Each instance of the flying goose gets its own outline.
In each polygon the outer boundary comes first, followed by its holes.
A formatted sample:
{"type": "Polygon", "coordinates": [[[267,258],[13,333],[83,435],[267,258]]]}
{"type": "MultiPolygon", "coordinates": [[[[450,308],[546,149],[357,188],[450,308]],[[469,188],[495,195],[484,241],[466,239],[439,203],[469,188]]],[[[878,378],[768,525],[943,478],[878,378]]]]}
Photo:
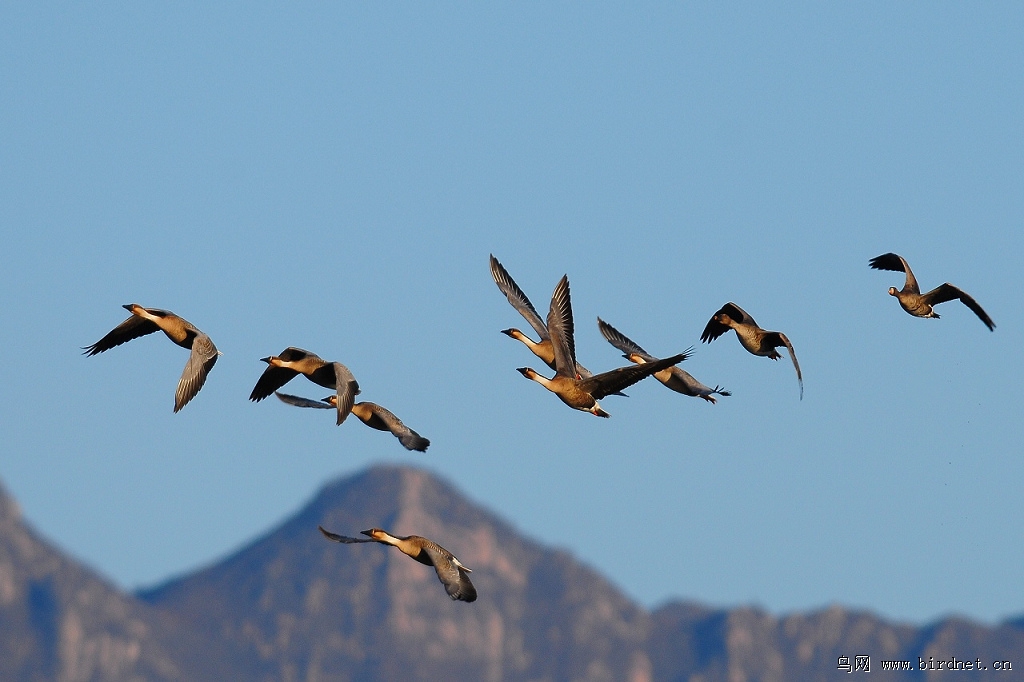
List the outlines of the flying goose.
{"type": "MultiPolygon", "coordinates": [[[[671,390],[692,397],[699,397],[713,404],[717,402],[713,394],[730,397],[731,393],[717,386],[713,389],[701,383],[687,372],[677,367],[673,366],[657,372],[652,376],[671,390]]],[[[602,319],[598,318],[599,330],[609,343],[624,353],[623,357],[636,364],[641,364],[658,360],[637,344],[602,319]]],[[[690,354],[692,348],[684,352],[687,358],[690,354]]]]}
{"type": "MultiPolygon", "coordinates": [[[[355,402],[350,411],[365,424],[370,427],[382,431],[388,431],[397,438],[406,449],[425,452],[431,442],[408,427],[395,415],[384,407],[371,402],[355,402]]],[[[275,391],[275,395],[284,403],[302,408],[331,409],[337,406],[337,395],[332,395],[318,401],[275,391]]]]}
{"type": "Polygon", "coordinates": [[[730,301],[713,315],[707,324],[701,336],[701,342],[709,343],[719,337],[730,329],[734,330],[741,345],[750,353],[778,360],[781,356],[774,348],[785,346],[790,354],[798,379],[801,401],[803,394],[802,374],[792,345],[784,333],[766,330],[759,327],[752,317],[735,304],[730,301]]]}
{"type": "Polygon", "coordinates": [[[891,286],[887,292],[896,298],[903,309],[913,316],[924,318],[940,318],[934,311],[932,306],[945,302],[958,299],[974,312],[977,316],[990,330],[994,332],[995,325],[989,316],[972,297],[948,282],[924,294],[920,294],[920,289],[911,268],[904,258],[894,253],[886,253],[870,260],[869,264],[872,269],[895,271],[905,271],[906,281],[901,291],[891,286]]]}
{"type": "Polygon", "coordinates": [[[547,379],[529,367],[517,368],[526,378],[536,381],[555,394],[570,407],[602,417],[610,417],[597,402],[601,398],[621,390],[650,375],[684,360],[687,354],[679,354],[667,359],[624,367],[586,378],[578,378],[575,360],[574,331],[569,286],[567,276],[563,276],[554,290],[547,319],[547,331],[553,347],[556,369],[554,377],[547,379]]]}
{"type": "Polygon", "coordinates": [[[134,303],[123,305],[132,315],[95,343],[82,349],[86,356],[92,356],[142,336],[161,331],[174,343],[191,351],[189,359],[180,378],[175,395],[174,413],[180,411],[200,390],[220,354],[210,337],[186,320],[169,311],[141,306],[134,303]]]}
{"type": "MultiPolygon", "coordinates": [[[[520,341],[525,345],[552,370],[556,369],[554,351],[547,327],[528,298],[497,259],[490,254],[490,268],[492,276],[500,291],[505,295],[509,302],[526,320],[537,333],[540,340],[536,342],[518,329],[512,328],[502,330],[503,334],[520,341]]],[[[591,372],[577,362],[576,367],[577,377],[583,379],[594,376],[591,372]]]]}
{"type": "Polygon", "coordinates": [[[437,575],[451,599],[472,602],[477,599],[477,593],[468,575],[472,570],[461,564],[452,553],[428,539],[420,536],[396,537],[381,529],[375,528],[361,532],[366,538],[355,538],[343,536],[325,530],[322,526],[318,526],[321,533],[330,540],[346,544],[375,542],[397,547],[400,551],[423,564],[434,567],[437,575]]]}
{"type": "Polygon", "coordinates": [[[310,381],[327,388],[336,389],[336,397],[337,425],[341,424],[352,410],[355,398],[360,391],[358,384],[352,374],[346,366],[338,362],[327,362],[311,352],[295,347],[288,347],[278,356],[270,356],[260,359],[269,365],[260,377],[250,395],[249,400],[257,402],[269,396],[299,374],[305,375],[310,381]]]}

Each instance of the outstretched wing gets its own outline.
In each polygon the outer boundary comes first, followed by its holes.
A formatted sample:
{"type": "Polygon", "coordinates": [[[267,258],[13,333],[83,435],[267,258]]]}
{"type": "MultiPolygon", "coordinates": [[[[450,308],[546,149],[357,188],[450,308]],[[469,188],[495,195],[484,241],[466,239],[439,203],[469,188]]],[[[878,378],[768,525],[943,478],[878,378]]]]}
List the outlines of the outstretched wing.
{"type": "Polygon", "coordinates": [[[554,352],[556,369],[556,373],[567,377],[576,378],[576,359],[574,341],[574,326],[571,305],[571,298],[567,276],[563,275],[553,292],[547,322],[548,331],[554,352]]]}
{"type": "Polygon", "coordinates": [[[174,413],[180,410],[198,393],[205,383],[209,372],[217,361],[219,353],[216,347],[208,335],[201,332],[194,337],[189,359],[180,378],[175,397],[174,413]]]}
{"type": "Polygon", "coordinates": [[[786,335],[780,332],[769,332],[765,338],[771,343],[773,348],[783,346],[787,348],[797,375],[800,392],[801,401],[803,394],[803,386],[801,370],[796,357],[795,352],[791,343],[786,335]]]}
{"type": "Polygon", "coordinates": [[[298,407],[306,408],[325,409],[333,409],[334,405],[329,401],[319,401],[283,393],[275,391],[275,395],[284,403],[298,407]]]}
{"type": "Polygon", "coordinates": [[[350,370],[343,363],[333,362],[337,400],[336,404],[337,414],[337,425],[341,425],[350,413],[354,404],[356,395],[360,392],[359,386],[350,370]]]}
{"type": "Polygon", "coordinates": [[[385,408],[375,403],[369,402],[360,403],[372,412],[371,420],[365,423],[372,427],[388,431],[396,437],[406,449],[425,452],[430,444],[429,440],[421,436],[403,423],[401,419],[385,408]]]}
{"type": "Polygon", "coordinates": [[[494,256],[490,254],[490,268],[492,276],[499,289],[506,297],[511,305],[520,313],[543,340],[548,338],[548,331],[544,322],[526,295],[518,286],[505,269],[494,256]]]}
{"type": "Polygon", "coordinates": [[[273,366],[268,366],[261,375],[256,384],[249,397],[250,401],[260,401],[267,397],[296,376],[299,373],[293,369],[273,366]]]}
{"type": "Polygon", "coordinates": [[[430,557],[438,577],[451,599],[472,602],[477,599],[477,592],[468,575],[470,570],[465,567],[447,550],[432,542],[427,540],[420,549],[430,557]]]}
{"type": "Polygon", "coordinates": [[[932,305],[957,299],[963,303],[976,314],[981,321],[992,331],[994,331],[995,325],[988,315],[972,297],[950,283],[945,283],[924,295],[925,302],[932,305]]]}
{"type": "Polygon", "coordinates": [[[339,535],[326,530],[322,526],[318,526],[318,528],[323,535],[328,539],[337,542],[347,544],[377,542],[377,541],[370,538],[356,538],[339,535]]]}
{"type": "Polygon", "coordinates": [[[105,351],[139,337],[156,332],[160,329],[154,322],[138,316],[132,315],[95,343],[83,348],[84,355],[91,356],[105,351]]]}
{"type": "Polygon", "coordinates": [[[598,324],[600,332],[608,342],[627,356],[632,355],[637,355],[647,362],[653,361],[657,359],[649,354],[642,348],[611,325],[604,321],[598,316],[598,324]]]}
{"type": "Polygon", "coordinates": [[[620,391],[652,374],[685,360],[687,355],[683,353],[665,359],[639,364],[635,364],[609,371],[581,381],[580,387],[598,400],[611,394],[620,391]]]}
{"type": "Polygon", "coordinates": [[[745,311],[733,302],[729,302],[723,306],[719,313],[728,315],[729,317],[738,322],[754,326],[758,326],[755,320],[745,311]]]}
{"type": "MultiPolygon", "coordinates": [[[[257,402],[263,400],[296,376],[298,372],[292,369],[270,365],[262,373],[250,395],[248,400],[257,402]]],[[[297,361],[309,357],[320,359],[314,354],[296,347],[288,347],[279,354],[279,358],[287,362],[297,361]]]]}
{"type": "Polygon", "coordinates": [[[903,271],[906,275],[906,279],[903,291],[918,294],[920,291],[917,281],[909,265],[906,260],[897,254],[889,252],[873,258],[869,262],[869,266],[874,269],[892,271],[903,271]]]}
{"type": "Polygon", "coordinates": [[[737,305],[729,301],[713,315],[707,324],[701,336],[701,342],[709,343],[719,337],[731,328],[717,320],[718,316],[723,314],[735,321],[739,323],[752,325],[756,327],[757,325],[753,318],[737,305]]]}

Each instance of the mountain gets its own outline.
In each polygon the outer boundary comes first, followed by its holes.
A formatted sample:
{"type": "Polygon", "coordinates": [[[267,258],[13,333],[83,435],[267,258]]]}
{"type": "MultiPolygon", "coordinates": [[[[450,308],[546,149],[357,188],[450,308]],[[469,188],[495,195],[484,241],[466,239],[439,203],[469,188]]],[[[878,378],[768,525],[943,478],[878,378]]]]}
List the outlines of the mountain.
{"type": "Polygon", "coordinates": [[[17,503],[0,487],[0,680],[171,680],[180,678],[180,670],[160,641],[172,633],[165,629],[157,615],[142,602],[120,592],[94,573],[68,558],[41,539],[23,523],[17,503]]]}
{"type": "Polygon", "coordinates": [[[0,680],[238,679],[255,680],[572,680],[796,682],[835,679],[839,656],[871,655],[872,680],[931,680],[947,672],[882,671],[881,660],[957,660],[1010,661],[1024,667],[1024,619],[992,628],[952,618],[924,627],[889,623],[871,615],[835,606],[822,611],[778,617],[753,608],[717,609],[677,601],[648,613],[599,575],[562,551],[534,543],[430,473],[412,468],[379,466],[328,485],[298,514],[220,563],[133,596],[122,594],[38,539],[20,520],[12,500],[0,494],[0,680]],[[453,551],[469,567],[480,598],[472,604],[450,601],[431,568],[376,543],[343,545],[326,541],[317,530],[318,525],[349,536],[371,527],[424,535],[453,551]]]}
{"type": "Polygon", "coordinates": [[[644,650],[651,618],[606,581],[561,551],[546,549],[521,537],[512,527],[474,505],[448,485],[422,470],[377,466],[350,479],[328,485],[306,508],[269,534],[222,563],[140,595],[148,603],[193,625],[212,640],[220,637],[242,654],[240,673],[247,679],[435,680],[444,678],[474,680],[569,680],[583,672],[586,680],[649,679],[650,662],[644,650]],[[473,604],[450,601],[431,568],[416,563],[395,549],[375,544],[341,545],[324,540],[316,526],[349,535],[373,527],[426,536],[454,552],[470,569],[480,596],[473,604]]]}

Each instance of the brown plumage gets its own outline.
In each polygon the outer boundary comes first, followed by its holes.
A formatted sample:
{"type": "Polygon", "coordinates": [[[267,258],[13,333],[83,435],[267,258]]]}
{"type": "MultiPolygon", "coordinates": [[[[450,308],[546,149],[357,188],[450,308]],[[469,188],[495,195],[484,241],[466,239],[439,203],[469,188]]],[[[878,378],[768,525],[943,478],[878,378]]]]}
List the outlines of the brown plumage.
{"type": "MultiPolygon", "coordinates": [[[[504,329],[502,333],[523,343],[552,370],[556,370],[554,348],[547,327],[528,298],[497,259],[490,254],[490,268],[493,279],[501,292],[505,295],[509,302],[526,320],[539,336],[539,341],[535,342],[517,328],[504,329]]],[[[576,371],[578,378],[589,378],[594,374],[577,362],[576,371]]]]}
{"type": "Polygon", "coordinates": [[[336,399],[337,425],[341,424],[352,410],[356,396],[360,391],[358,384],[349,369],[341,363],[325,361],[314,353],[295,347],[288,347],[278,356],[270,356],[260,359],[268,364],[268,368],[262,373],[248,399],[258,402],[269,396],[297,375],[301,374],[311,381],[324,387],[336,390],[336,399]]]}
{"type": "Polygon", "coordinates": [[[871,259],[868,263],[872,269],[906,272],[905,284],[901,290],[890,287],[887,292],[896,298],[903,309],[913,316],[924,318],[940,318],[934,311],[933,306],[956,299],[965,304],[993,332],[995,325],[989,316],[973,298],[955,286],[947,282],[921,295],[917,281],[910,267],[904,258],[894,253],[887,253],[871,259]]]}
{"type": "MultiPolygon", "coordinates": [[[[652,376],[670,389],[681,394],[693,397],[698,397],[713,404],[717,403],[714,394],[730,397],[731,393],[717,386],[713,389],[701,383],[687,372],[678,367],[674,366],[655,372],[652,376]]],[[[641,347],[608,323],[598,318],[599,330],[609,343],[624,353],[623,357],[632,362],[638,364],[657,361],[656,357],[650,355],[641,347]]],[[[692,348],[685,352],[687,359],[692,348]]]]}
{"type": "MultiPolygon", "coordinates": [[[[387,431],[394,435],[406,449],[425,452],[430,444],[429,440],[423,437],[403,423],[401,419],[385,408],[375,403],[364,401],[353,404],[351,412],[365,424],[374,429],[382,431],[387,431]]],[[[337,395],[332,395],[319,401],[282,393],[275,391],[275,395],[284,403],[298,407],[320,409],[331,409],[335,407],[337,402],[337,395]]]]}
{"type": "Polygon", "coordinates": [[[220,354],[210,337],[183,318],[169,311],[141,306],[134,303],[122,306],[133,314],[95,343],[83,349],[85,355],[92,356],[142,336],[161,331],[174,343],[191,351],[190,357],[180,378],[175,395],[174,412],[181,410],[200,390],[220,354]]]}
{"type": "Polygon", "coordinates": [[[375,542],[396,547],[406,555],[425,565],[433,566],[439,579],[451,599],[472,602],[476,600],[477,592],[469,577],[470,569],[461,564],[457,558],[449,551],[426,538],[414,535],[403,537],[393,536],[381,529],[375,528],[361,532],[367,539],[342,536],[325,530],[322,526],[318,526],[321,533],[330,540],[346,544],[375,542]]]}
{"type": "Polygon", "coordinates": [[[517,368],[524,376],[539,383],[554,393],[568,406],[601,417],[610,417],[597,402],[601,398],[622,390],[650,375],[684,360],[687,354],[679,354],[666,359],[648,363],[631,365],[586,378],[579,378],[576,370],[573,322],[569,286],[567,276],[563,276],[554,290],[547,320],[547,328],[554,352],[556,370],[554,376],[549,379],[540,375],[530,367],[517,368]]]}
{"type": "Polygon", "coordinates": [[[701,342],[709,343],[731,329],[735,331],[740,344],[752,354],[778,360],[781,356],[774,348],[785,346],[789,353],[797,375],[801,400],[803,392],[802,374],[792,345],[784,333],[761,329],[751,316],[734,303],[729,302],[713,315],[707,324],[701,336],[701,342]]]}

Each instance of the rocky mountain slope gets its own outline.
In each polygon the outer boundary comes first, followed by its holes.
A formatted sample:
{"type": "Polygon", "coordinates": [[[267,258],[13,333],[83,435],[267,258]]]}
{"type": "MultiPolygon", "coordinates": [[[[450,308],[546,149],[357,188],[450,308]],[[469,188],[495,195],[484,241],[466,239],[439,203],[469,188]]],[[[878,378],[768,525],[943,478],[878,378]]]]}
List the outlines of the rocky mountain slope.
{"type": "Polygon", "coordinates": [[[425,470],[380,466],[330,484],[294,517],[218,564],[134,596],[121,593],[41,540],[22,523],[12,500],[0,491],[0,680],[240,679],[255,680],[562,680],[781,681],[836,679],[839,656],[871,655],[871,680],[936,680],[947,672],[882,671],[882,660],[980,660],[990,668],[971,679],[1013,679],[991,668],[995,661],[1010,661],[1015,670],[1024,668],[1024,630],[1018,622],[992,628],[953,618],[925,627],[889,623],[871,615],[834,607],[823,611],[779,617],[751,608],[718,610],[679,601],[649,612],[633,603],[605,579],[564,552],[538,545],[425,470]],[[451,550],[469,567],[480,598],[472,604],[450,601],[430,567],[416,563],[393,548],[375,544],[342,545],[324,540],[316,525],[350,536],[376,525],[400,534],[422,534],[451,550]]]}

